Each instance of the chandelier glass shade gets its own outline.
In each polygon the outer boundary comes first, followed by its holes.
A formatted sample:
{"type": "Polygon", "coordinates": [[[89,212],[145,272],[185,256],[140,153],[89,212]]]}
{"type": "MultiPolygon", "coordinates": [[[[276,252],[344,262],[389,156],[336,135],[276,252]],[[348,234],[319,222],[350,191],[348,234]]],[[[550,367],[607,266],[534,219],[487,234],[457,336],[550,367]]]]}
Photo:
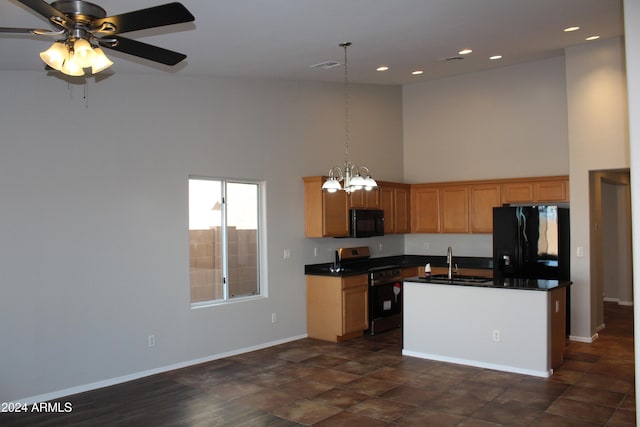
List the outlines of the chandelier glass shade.
{"type": "Polygon", "coordinates": [[[344,77],[345,121],[345,157],[343,167],[332,167],[329,171],[328,179],[323,184],[322,189],[332,193],[341,190],[348,192],[356,191],[361,189],[370,190],[377,187],[377,183],[370,175],[368,168],[364,166],[360,167],[349,160],[349,146],[350,134],[349,130],[350,118],[350,106],[347,57],[347,48],[352,44],[349,42],[339,44],[344,50],[344,77]]]}
{"type": "Polygon", "coordinates": [[[47,50],[40,53],[40,57],[48,66],[67,75],[74,76],[84,76],[86,68],[91,68],[91,74],[95,74],[109,68],[113,63],[104,53],[102,49],[98,47],[93,47],[89,41],[83,38],[79,38],[72,42],[68,40],[64,41],[57,41],[47,50]]]}

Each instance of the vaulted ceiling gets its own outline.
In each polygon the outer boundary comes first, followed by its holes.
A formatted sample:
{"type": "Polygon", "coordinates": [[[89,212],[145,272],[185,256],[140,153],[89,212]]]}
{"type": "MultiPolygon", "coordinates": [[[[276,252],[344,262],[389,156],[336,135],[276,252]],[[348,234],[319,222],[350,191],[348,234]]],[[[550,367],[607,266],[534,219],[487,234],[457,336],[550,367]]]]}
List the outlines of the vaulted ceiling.
{"type": "MultiPolygon", "coordinates": [[[[109,73],[174,73],[188,75],[210,75],[326,81],[342,81],[344,70],[339,66],[327,69],[309,66],[329,61],[343,62],[343,52],[338,43],[348,41],[353,43],[348,52],[350,78],[351,82],[385,84],[406,84],[561,55],[566,47],[586,43],[585,37],[597,35],[602,39],[624,35],[621,0],[223,0],[217,1],[181,0],[195,17],[196,22],[127,33],[127,37],[187,54],[187,60],[175,67],[167,67],[110,50],[104,50],[115,63],[109,73]],[[472,53],[463,56],[457,53],[466,48],[473,49],[472,53]],[[390,67],[386,72],[375,71],[381,64],[390,67]],[[563,32],[569,26],[580,26],[578,31],[563,32]],[[411,75],[414,70],[423,70],[423,75],[411,75]],[[502,59],[490,60],[492,55],[501,55],[502,59]]],[[[45,70],[38,54],[52,43],[52,38],[0,34],[0,70],[45,70]]],[[[0,1],[0,27],[50,28],[45,19],[15,0],[0,1]]],[[[164,0],[96,0],[109,16],[162,4],[164,0]]]]}

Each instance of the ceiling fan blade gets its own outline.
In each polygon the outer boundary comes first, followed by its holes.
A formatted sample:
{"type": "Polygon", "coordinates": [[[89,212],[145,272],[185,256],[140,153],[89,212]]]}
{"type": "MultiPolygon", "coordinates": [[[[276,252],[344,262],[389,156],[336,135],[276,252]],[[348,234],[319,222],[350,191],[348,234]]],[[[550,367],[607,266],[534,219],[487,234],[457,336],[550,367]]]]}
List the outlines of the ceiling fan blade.
{"type": "MultiPolygon", "coordinates": [[[[33,34],[34,29],[22,28],[2,27],[0,27],[0,33],[19,34],[33,34]]],[[[45,30],[35,30],[38,31],[47,31],[45,30]]]]}
{"type": "Polygon", "coordinates": [[[130,39],[117,36],[109,36],[110,39],[114,39],[118,42],[114,44],[108,43],[102,44],[104,47],[149,60],[171,66],[175,65],[187,57],[186,55],[145,43],[130,39]]]}
{"type": "Polygon", "coordinates": [[[67,17],[61,12],[57,9],[53,7],[48,3],[42,0],[17,0],[21,3],[30,8],[41,15],[54,24],[68,29],[72,28],[72,25],[67,21],[67,17]],[[55,17],[55,20],[52,20],[52,17],[55,17]]]}
{"type": "Polygon", "coordinates": [[[117,34],[157,27],[181,23],[194,21],[195,17],[180,3],[174,2],[167,4],[107,17],[95,20],[92,24],[95,27],[99,27],[105,23],[111,23],[115,25],[116,30],[110,34],[117,34]]]}

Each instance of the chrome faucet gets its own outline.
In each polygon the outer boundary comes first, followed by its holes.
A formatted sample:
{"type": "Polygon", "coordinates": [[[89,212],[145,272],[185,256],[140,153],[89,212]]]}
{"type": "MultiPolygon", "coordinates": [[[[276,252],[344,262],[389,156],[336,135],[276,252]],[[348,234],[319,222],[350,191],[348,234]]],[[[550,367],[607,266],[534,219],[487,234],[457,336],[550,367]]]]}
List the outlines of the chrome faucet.
{"type": "Polygon", "coordinates": [[[452,278],[452,272],[453,260],[452,249],[450,245],[447,250],[447,258],[448,270],[447,277],[450,281],[452,278]]]}

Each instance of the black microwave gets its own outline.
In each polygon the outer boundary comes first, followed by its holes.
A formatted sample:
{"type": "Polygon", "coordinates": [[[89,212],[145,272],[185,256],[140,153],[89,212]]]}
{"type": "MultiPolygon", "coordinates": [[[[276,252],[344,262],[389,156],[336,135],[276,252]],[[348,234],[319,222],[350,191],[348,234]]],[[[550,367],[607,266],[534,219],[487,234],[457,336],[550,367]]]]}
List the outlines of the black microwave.
{"type": "Polygon", "coordinates": [[[354,237],[358,238],[362,237],[383,236],[384,234],[384,210],[366,209],[350,209],[350,237],[354,237]]]}

